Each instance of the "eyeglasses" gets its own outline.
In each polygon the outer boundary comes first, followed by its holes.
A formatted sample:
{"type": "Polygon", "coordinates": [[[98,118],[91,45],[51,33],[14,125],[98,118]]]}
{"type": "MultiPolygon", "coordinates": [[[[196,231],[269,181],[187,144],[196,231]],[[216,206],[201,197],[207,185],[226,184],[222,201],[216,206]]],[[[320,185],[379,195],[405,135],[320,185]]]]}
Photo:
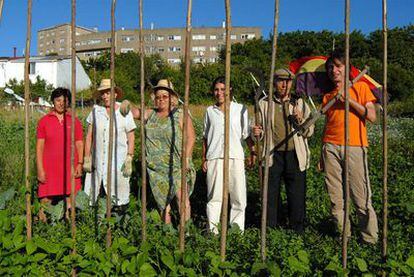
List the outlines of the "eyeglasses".
{"type": "Polygon", "coordinates": [[[170,98],[170,96],[168,95],[162,94],[164,95],[159,95],[155,96],[155,100],[162,100],[160,99],[165,100],[166,100],[170,98]]]}

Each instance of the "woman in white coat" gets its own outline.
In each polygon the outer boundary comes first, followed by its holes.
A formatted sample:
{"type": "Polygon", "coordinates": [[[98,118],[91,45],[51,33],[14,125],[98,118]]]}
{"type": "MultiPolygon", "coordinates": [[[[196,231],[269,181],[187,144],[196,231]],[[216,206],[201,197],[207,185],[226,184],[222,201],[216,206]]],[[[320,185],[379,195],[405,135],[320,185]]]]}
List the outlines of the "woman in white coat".
{"type": "MultiPolygon", "coordinates": [[[[88,126],[85,144],[84,170],[88,172],[86,176],[84,191],[90,196],[92,205],[96,202],[98,196],[102,185],[106,194],[107,186],[108,152],[109,137],[110,103],[110,79],[103,79],[97,91],[103,106],[95,105],[93,109],[86,119],[88,126]]],[[[114,139],[112,167],[111,195],[115,206],[121,206],[129,203],[129,196],[130,192],[129,179],[132,172],[132,161],[133,159],[135,138],[134,131],[136,127],[131,111],[123,117],[119,110],[120,103],[115,102],[114,125],[114,139]]],[[[119,87],[115,87],[115,95],[116,99],[122,98],[122,91],[119,87]]]]}

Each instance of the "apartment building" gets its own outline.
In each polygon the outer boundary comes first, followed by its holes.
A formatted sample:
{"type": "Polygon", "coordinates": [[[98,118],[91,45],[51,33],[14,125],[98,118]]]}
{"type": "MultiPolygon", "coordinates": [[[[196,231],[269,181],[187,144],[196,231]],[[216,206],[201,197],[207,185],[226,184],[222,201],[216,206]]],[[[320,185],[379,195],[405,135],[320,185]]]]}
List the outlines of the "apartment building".
{"type": "MultiPolygon", "coordinates": [[[[184,57],[186,28],[162,28],[156,29],[152,28],[143,30],[144,37],[145,51],[146,55],[159,54],[171,64],[180,64],[184,57]]],[[[217,61],[220,48],[225,46],[225,29],[223,25],[222,27],[201,27],[192,29],[191,58],[194,63],[213,63],[217,61]]],[[[99,56],[105,51],[110,50],[111,42],[111,32],[98,32],[97,30],[80,27],[77,27],[76,34],[76,49],[78,57],[83,60],[99,56]]],[[[59,55],[70,54],[70,24],[63,24],[51,28],[43,29],[38,32],[38,55],[47,55],[51,53],[58,53],[59,55]]],[[[139,46],[139,30],[127,30],[122,28],[115,33],[115,45],[116,53],[124,53],[132,51],[138,52],[139,46]]],[[[247,40],[261,37],[261,29],[257,27],[232,27],[231,40],[232,43],[243,43],[247,40]]]]}
{"type": "MultiPolygon", "coordinates": [[[[71,54],[71,25],[67,23],[68,24],[62,24],[47,28],[39,30],[37,33],[37,52],[38,56],[44,56],[52,54],[56,54],[60,56],[69,55],[71,54]]],[[[97,30],[76,26],[76,36],[80,36],[91,33],[95,33],[97,30]]]]}

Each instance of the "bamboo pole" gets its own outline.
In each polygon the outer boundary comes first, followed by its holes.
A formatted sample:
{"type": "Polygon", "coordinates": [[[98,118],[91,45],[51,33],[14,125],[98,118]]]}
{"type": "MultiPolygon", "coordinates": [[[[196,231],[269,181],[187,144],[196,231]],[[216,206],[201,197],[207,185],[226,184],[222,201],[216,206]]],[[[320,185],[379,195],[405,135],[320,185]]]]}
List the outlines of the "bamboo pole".
{"type": "Polygon", "coordinates": [[[388,145],[387,122],[387,102],[388,98],[387,79],[388,60],[387,41],[387,0],[382,0],[383,8],[383,100],[383,116],[382,120],[383,130],[383,227],[382,250],[382,256],[385,264],[387,257],[387,248],[388,226],[388,182],[388,145]]]}
{"type": "Polygon", "coordinates": [[[141,208],[142,230],[142,241],[146,241],[147,234],[146,231],[147,222],[146,221],[146,208],[147,202],[146,193],[147,189],[146,166],[145,129],[145,75],[144,59],[145,55],[144,48],[143,23],[143,0],[139,0],[139,23],[140,29],[139,34],[140,68],[140,85],[141,107],[141,123],[140,127],[141,137],[141,176],[142,180],[141,185],[141,202],[142,206],[141,208]]]}
{"type": "MultiPolygon", "coordinates": [[[[275,0],[274,24],[273,33],[272,53],[272,57],[270,73],[269,89],[268,98],[268,109],[266,123],[266,143],[265,147],[266,151],[265,156],[265,163],[263,183],[262,196],[262,206],[261,229],[261,256],[263,261],[266,260],[266,238],[267,216],[268,190],[269,175],[270,153],[270,147],[272,136],[272,130],[271,125],[274,106],[273,98],[274,90],[274,77],[275,67],[277,48],[278,30],[279,12],[279,0],[275,0]]],[[[275,204],[277,206],[277,199],[275,204]]]]}
{"type": "Polygon", "coordinates": [[[76,243],[75,245],[76,237],[76,224],[75,205],[76,207],[75,198],[75,164],[74,166],[75,158],[75,128],[76,106],[76,50],[75,46],[76,34],[76,0],[72,0],[72,6],[71,35],[71,65],[72,69],[71,82],[71,92],[72,96],[71,107],[71,151],[70,155],[71,169],[71,192],[70,196],[71,206],[71,228],[73,243],[72,254],[75,255],[76,253],[76,243]]]}
{"type": "Polygon", "coordinates": [[[114,134],[114,124],[115,102],[115,89],[114,85],[115,69],[115,12],[116,0],[112,0],[111,11],[111,52],[110,75],[111,84],[110,95],[110,110],[109,133],[108,158],[107,177],[107,184],[106,207],[106,217],[108,226],[106,238],[106,246],[110,248],[111,244],[112,236],[110,223],[111,215],[111,195],[112,173],[113,152],[114,134]]]}
{"type": "Polygon", "coordinates": [[[226,26],[226,35],[225,39],[226,45],[225,72],[225,101],[224,103],[225,107],[224,112],[225,116],[224,137],[225,137],[224,146],[223,176],[223,191],[222,198],[221,221],[220,255],[221,261],[225,261],[226,250],[227,228],[228,206],[228,196],[229,174],[229,148],[230,106],[230,81],[231,49],[230,35],[231,31],[231,7],[230,0],[225,0],[226,26]]]}
{"type": "Polygon", "coordinates": [[[344,216],[344,220],[342,234],[342,265],[345,270],[347,267],[347,249],[348,239],[346,231],[350,222],[348,221],[349,215],[349,195],[350,191],[349,184],[349,80],[350,63],[349,56],[349,42],[350,32],[349,28],[350,24],[350,0],[346,0],[345,3],[345,69],[344,84],[345,88],[344,92],[345,104],[345,138],[344,167],[345,197],[344,196],[345,201],[344,205],[345,207],[344,216]]]}
{"type": "Polygon", "coordinates": [[[30,64],[29,58],[30,58],[31,27],[32,11],[32,1],[28,0],[27,17],[27,31],[26,40],[25,57],[24,80],[25,101],[25,105],[24,109],[25,113],[25,174],[25,182],[26,190],[25,194],[26,204],[26,230],[27,240],[31,240],[32,236],[32,225],[31,202],[31,195],[30,172],[30,163],[29,132],[29,122],[30,118],[29,113],[31,99],[30,94],[29,66],[30,64]]]}
{"type": "Polygon", "coordinates": [[[188,106],[189,102],[190,84],[190,68],[191,62],[190,57],[191,43],[192,17],[192,0],[187,0],[187,15],[186,30],[185,53],[185,93],[184,97],[183,118],[182,140],[181,171],[181,178],[180,221],[179,246],[180,252],[184,252],[185,248],[185,234],[186,212],[187,186],[187,180],[188,156],[192,154],[187,152],[187,131],[189,116],[188,106]]]}
{"type": "Polygon", "coordinates": [[[3,9],[4,4],[4,0],[0,0],[0,20],[1,22],[3,9]]]}

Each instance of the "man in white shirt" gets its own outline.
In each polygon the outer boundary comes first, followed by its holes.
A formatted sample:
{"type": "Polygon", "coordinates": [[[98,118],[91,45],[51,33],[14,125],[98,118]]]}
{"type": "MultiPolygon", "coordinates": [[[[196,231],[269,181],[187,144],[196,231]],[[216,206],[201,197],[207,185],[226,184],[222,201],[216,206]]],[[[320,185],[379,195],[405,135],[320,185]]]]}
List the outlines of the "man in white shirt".
{"type": "MultiPolygon", "coordinates": [[[[224,112],[225,107],[224,103],[225,99],[225,77],[217,77],[212,84],[212,91],[216,100],[216,104],[207,108],[204,119],[203,144],[203,160],[202,167],[203,171],[207,173],[207,182],[208,196],[207,211],[208,223],[210,231],[216,234],[218,233],[217,227],[220,221],[221,208],[222,204],[223,178],[224,144],[224,127],[225,123],[224,112]]],[[[231,210],[230,215],[230,224],[237,224],[242,232],[245,224],[246,192],[246,184],[244,162],[243,140],[246,140],[251,150],[254,146],[249,136],[249,131],[248,112],[245,106],[231,101],[230,106],[230,126],[229,179],[229,189],[231,210]]],[[[250,155],[256,155],[252,151],[250,155]]]]}

